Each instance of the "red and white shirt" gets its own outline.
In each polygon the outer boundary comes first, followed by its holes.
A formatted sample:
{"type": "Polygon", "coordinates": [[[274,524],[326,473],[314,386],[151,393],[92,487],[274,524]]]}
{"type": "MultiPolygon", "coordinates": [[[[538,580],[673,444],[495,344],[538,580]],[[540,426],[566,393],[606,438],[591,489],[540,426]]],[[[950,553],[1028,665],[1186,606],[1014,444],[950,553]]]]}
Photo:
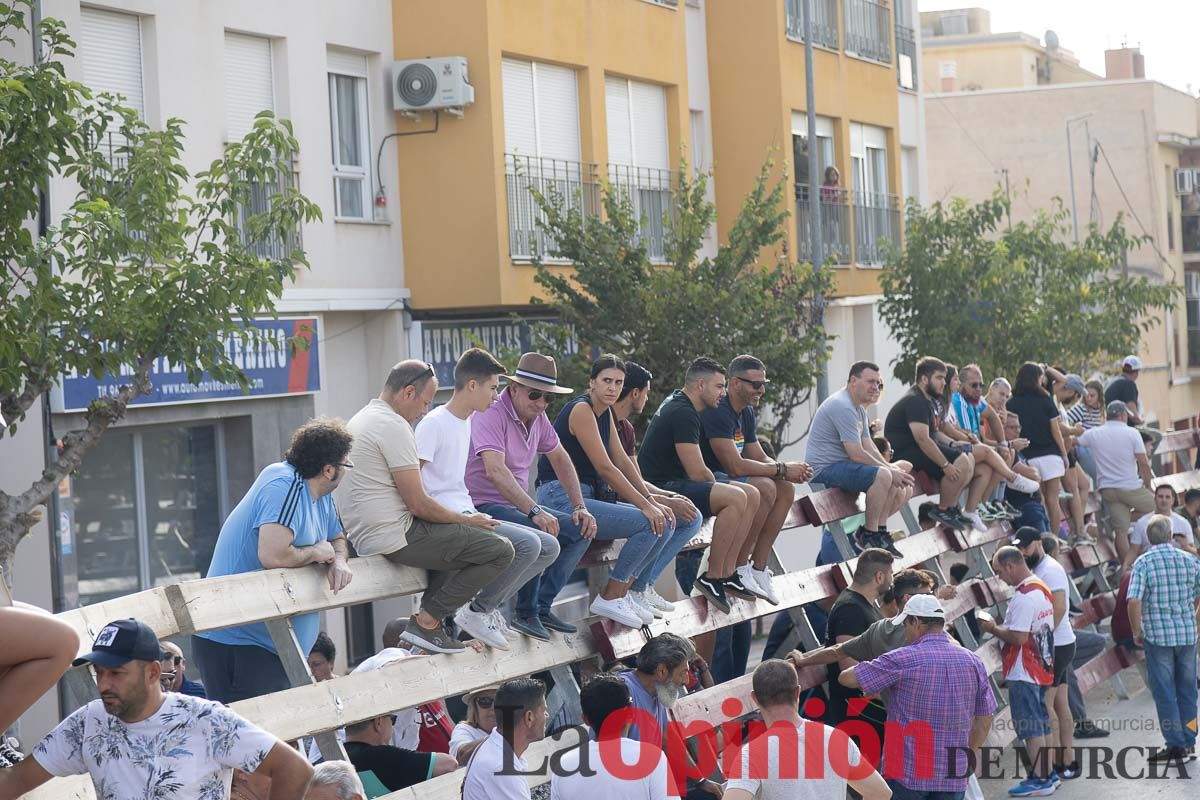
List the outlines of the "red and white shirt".
{"type": "Polygon", "coordinates": [[[1053,684],[1053,608],[1051,591],[1044,582],[1031,574],[1015,588],[1005,616],[1004,627],[1013,631],[1030,633],[1022,646],[1005,643],[1002,648],[1004,674],[1007,681],[1022,681],[1047,686],[1053,684]]]}

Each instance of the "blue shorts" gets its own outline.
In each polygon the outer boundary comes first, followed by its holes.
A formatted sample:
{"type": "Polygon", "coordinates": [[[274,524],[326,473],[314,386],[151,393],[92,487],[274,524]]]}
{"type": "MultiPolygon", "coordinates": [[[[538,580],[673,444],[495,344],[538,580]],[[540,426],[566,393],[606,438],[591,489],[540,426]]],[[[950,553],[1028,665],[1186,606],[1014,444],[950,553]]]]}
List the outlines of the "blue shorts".
{"type": "Polygon", "coordinates": [[[1011,715],[1015,735],[1022,740],[1049,735],[1051,728],[1045,698],[1048,687],[1034,684],[1026,681],[1009,681],[1008,686],[1011,715]]]}
{"type": "Polygon", "coordinates": [[[854,462],[840,462],[824,467],[812,477],[811,482],[818,483],[826,487],[835,487],[854,492],[865,492],[872,486],[880,468],[878,465],[871,465],[854,462]]]}
{"type": "Polygon", "coordinates": [[[748,477],[731,478],[728,474],[720,471],[714,471],[715,481],[723,483],[730,483],[734,482],[741,483],[748,483],[748,477]]]}

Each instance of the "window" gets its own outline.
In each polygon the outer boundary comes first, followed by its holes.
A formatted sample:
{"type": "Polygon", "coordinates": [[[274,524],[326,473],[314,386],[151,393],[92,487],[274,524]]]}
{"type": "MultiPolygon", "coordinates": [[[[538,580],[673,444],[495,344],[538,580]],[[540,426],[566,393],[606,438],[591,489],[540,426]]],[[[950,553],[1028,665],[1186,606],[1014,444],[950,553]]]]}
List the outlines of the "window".
{"type": "MultiPolygon", "coordinates": [[[[135,110],[141,118],[145,116],[140,19],[135,15],[81,7],[81,33],[78,52],[82,63],[84,83],[96,94],[107,93],[120,96],[122,104],[135,110]]],[[[102,143],[110,162],[114,161],[114,150],[125,143],[118,131],[110,129],[106,142],[102,143]]]]}
{"type": "Polygon", "coordinates": [[[665,255],[665,228],[664,216],[671,208],[672,175],[669,169],[669,155],[666,88],[660,85],[608,76],[606,82],[607,140],[608,147],[609,179],[615,188],[626,193],[641,224],[640,233],[652,261],[661,261],[665,255]]]}
{"type": "Polygon", "coordinates": [[[251,130],[255,116],[264,110],[275,111],[273,80],[272,49],[271,41],[267,38],[236,33],[225,32],[225,131],[226,141],[238,141],[251,130]]]}
{"type": "Polygon", "coordinates": [[[1185,294],[1187,327],[1188,367],[1200,367],[1200,271],[1188,270],[1185,274],[1185,294]]]}
{"type": "Polygon", "coordinates": [[[327,53],[335,207],[335,218],[353,220],[365,220],[372,205],[370,181],[370,143],[367,110],[367,60],[364,56],[331,50],[327,53]]]}
{"type": "Polygon", "coordinates": [[[861,264],[877,264],[883,261],[886,251],[882,242],[889,242],[898,248],[900,244],[900,225],[898,201],[890,192],[888,168],[887,131],[880,127],[852,122],[850,126],[853,200],[855,227],[855,261],[861,264]]]}

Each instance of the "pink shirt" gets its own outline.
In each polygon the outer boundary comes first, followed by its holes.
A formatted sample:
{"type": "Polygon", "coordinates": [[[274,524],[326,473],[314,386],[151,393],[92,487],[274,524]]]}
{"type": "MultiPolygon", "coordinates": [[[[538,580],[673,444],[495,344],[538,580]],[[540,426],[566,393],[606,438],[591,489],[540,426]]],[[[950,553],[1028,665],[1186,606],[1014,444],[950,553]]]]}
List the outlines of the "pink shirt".
{"type": "Polygon", "coordinates": [[[464,482],[474,504],[499,503],[511,506],[511,502],[504,497],[487,477],[481,453],[488,450],[503,453],[506,465],[522,487],[528,487],[529,469],[538,455],[550,452],[559,447],[559,438],[546,414],[542,412],[528,427],[518,419],[511,401],[511,393],[505,389],[486,411],[471,415],[471,446],[464,482]]]}

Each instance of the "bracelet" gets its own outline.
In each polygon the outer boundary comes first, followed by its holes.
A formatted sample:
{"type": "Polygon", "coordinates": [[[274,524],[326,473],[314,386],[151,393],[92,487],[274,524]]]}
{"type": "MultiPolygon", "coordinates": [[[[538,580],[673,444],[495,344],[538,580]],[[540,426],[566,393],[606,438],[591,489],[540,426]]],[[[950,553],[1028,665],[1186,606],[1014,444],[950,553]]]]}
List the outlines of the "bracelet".
{"type": "Polygon", "coordinates": [[[574,506],[573,511],[587,511],[586,504],[582,503],[574,506]]]}
{"type": "Polygon", "coordinates": [[[775,475],[776,479],[784,478],[786,474],[786,465],[780,461],[776,463],[775,475]]]}

